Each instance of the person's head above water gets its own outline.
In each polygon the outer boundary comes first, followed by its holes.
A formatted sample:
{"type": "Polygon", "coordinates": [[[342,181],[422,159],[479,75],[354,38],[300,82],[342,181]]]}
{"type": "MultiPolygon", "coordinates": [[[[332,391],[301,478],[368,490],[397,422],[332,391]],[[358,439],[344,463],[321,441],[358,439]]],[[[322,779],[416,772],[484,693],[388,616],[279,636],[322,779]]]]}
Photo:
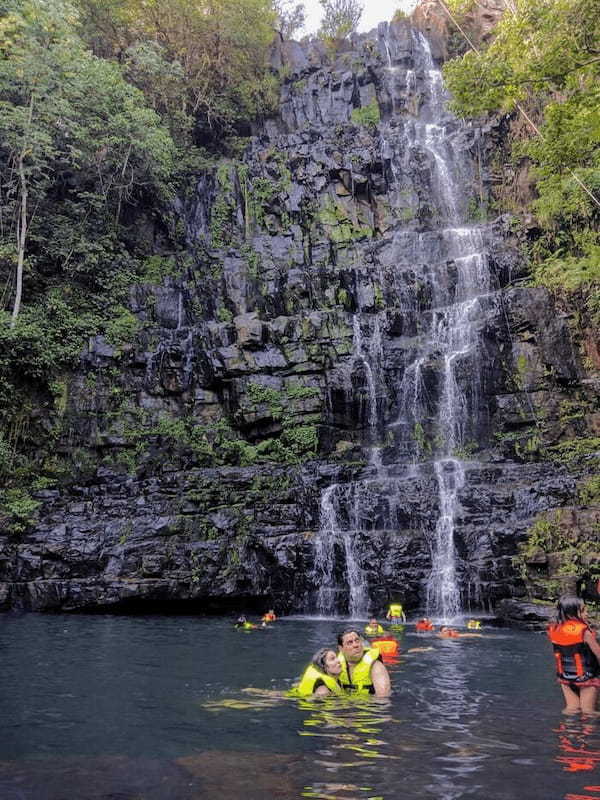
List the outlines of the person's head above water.
{"type": "Polygon", "coordinates": [[[557,614],[556,614],[558,622],[564,622],[569,619],[582,619],[585,614],[585,603],[582,599],[574,595],[562,595],[557,602],[557,614]]]}
{"type": "Polygon", "coordinates": [[[244,615],[240,615],[237,620],[238,623],[244,623],[247,621],[245,616],[244,615]]]}
{"type": "Polygon", "coordinates": [[[338,635],[337,640],[343,655],[348,661],[359,661],[363,654],[364,649],[361,635],[355,628],[349,628],[344,630],[338,635]]]}
{"type": "Polygon", "coordinates": [[[334,649],[327,647],[325,647],[320,649],[313,655],[312,660],[313,665],[322,672],[335,676],[339,675],[341,671],[341,664],[334,649]]]}
{"type": "Polygon", "coordinates": [[[369,625],[374,626],[378,624],[376,618],[371,618],[369,621],[369,625]]]}

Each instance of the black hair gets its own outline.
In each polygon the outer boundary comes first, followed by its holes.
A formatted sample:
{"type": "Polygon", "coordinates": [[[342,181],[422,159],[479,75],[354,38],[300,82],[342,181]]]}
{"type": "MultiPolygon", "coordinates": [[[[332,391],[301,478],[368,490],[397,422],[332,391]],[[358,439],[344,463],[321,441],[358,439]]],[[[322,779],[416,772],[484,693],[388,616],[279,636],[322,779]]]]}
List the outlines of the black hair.
{"type": "Polygon", "coordinates": [[[318,669],[323,672],[327,672],[326,665],[326,659],[327,653],[331,652],[335,652],[335,647],[322,647],[314,654],[311,660],[312,664],[318,669]]]}
{"type": "Polygon", "coordinates": [[[343,639],[347,634],[354,633],[360,638],[362,638],[361,633],[355,628],[346,628],[338,634],[337,638],[337,642],[340,647],[343,645],[343,639]]]}
{"type": "Polygon", "coordinates": [[[558,599],[556,609],[556,619],[559,624],[569,619],[581,619],[582,617],[585,603],[584,603],[583,599],[574,595],[563,595],[558,599]]]}

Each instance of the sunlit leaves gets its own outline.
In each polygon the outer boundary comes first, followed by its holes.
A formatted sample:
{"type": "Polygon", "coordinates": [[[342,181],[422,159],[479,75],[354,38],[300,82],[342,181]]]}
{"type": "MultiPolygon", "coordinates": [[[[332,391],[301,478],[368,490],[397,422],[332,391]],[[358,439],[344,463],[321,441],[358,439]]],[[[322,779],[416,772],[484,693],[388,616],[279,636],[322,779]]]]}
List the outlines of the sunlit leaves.
{"type": "Polygon", "coordinates": [[[571,289],[599,281],[600,242],[600,0],[512,0],[495,31],[493,42],[478,55],[472,52],[446,65],[445,72],[453,97],[455,110],[464,115],[478,115],[491,111],[512,112],[520,104],[535,118],[540,134],[531,129],[529,138],[516,144],[515,155],[528,156],[532,162],[538,197],[531,205],[543,228],[532,252],[537,281],[553,285],[559,283],[571,289]]]}

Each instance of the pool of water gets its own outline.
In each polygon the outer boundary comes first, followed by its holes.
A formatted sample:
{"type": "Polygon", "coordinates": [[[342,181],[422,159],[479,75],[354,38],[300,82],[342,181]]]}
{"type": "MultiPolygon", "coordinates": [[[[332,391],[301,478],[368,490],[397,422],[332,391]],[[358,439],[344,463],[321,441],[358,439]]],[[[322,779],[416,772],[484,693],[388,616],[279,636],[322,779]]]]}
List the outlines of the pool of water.
{"type": "Polygon", "coordinates": [[[482,638],[447,640],[416,634],[410,625],[400,634],[402,657],[390,668],[394,690],[392,700],[359,704],[330,701],[313,703],[245,692],[246,687],[284,691],[298,675],[314,650],[333,641],[343,622],[331,620],[283,619],[268,629],[242,634],[226,618],[5,615],[0,615],[0,648],[2,731],[0,739],[0,799],[5,800],[153,800],[309,798],[328,800],[391,800],[475,798],[479,800],[600,800],[600,722],[563,716],[560,690],[554,682],[550,646],[544,635],[486,628],[482,638]]]}

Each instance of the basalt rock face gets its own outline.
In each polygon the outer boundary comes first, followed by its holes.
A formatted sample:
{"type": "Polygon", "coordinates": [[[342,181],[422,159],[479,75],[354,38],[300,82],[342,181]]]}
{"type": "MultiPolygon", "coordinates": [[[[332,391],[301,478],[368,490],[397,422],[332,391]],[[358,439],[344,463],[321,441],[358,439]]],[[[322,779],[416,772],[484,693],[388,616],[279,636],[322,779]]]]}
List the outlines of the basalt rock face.
{"type": "Polygon", "coordinates": [[[38,491],[37,523],[23,535],[8,531],[0,540],[0,605],[38,610],[228,610],[276,605],[281,610],[374,610],[400,594],[408,608],[426,603],[445,521],[451,517],[453,575],[462,604],[480,608],[524,591],[511,562],[519,541],[538,513],[577,502],[577,485],[591,469],[591,454],[574,467],[547,459],[542,448],[576,436],[591,442],[599,420],[595,387],[584,371],[569,319],[559,313],[546,290],[513,287],[525,274],[512,218],[481,219],[492,181],[487,168],[499,130],[461,124],[445,112],[436,70],[441,56],[407,21],[358,37],[333,59],[320,44],[285,43],[273,56],[284,75],[279,116],[261,126],[242,160],[203,173],[178,208],[188,241],[189,260],[182,273],[131,290],[131,307],[142,327],[134,340],[115,347],[99,337],[90,342],[70,386],[57,452],[70,457],[74,473],[65,486],[38,491]],[[567,421],[564,408],[576,398],[584,412],[567,421]]]}

